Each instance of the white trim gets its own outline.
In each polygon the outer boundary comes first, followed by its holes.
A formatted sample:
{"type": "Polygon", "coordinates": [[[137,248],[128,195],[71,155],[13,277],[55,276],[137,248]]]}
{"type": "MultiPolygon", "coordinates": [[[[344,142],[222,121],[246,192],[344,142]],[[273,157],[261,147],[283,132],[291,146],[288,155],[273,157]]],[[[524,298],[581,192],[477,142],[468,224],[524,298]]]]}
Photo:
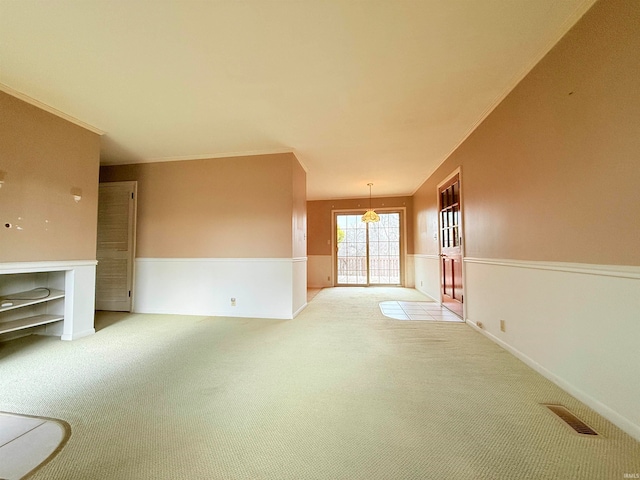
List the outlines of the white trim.
{"type": "Polygon", "coordinates": [[[608,265],[556,262],[514,260],[465,257],[463,263],[471,263],[509,267],[556,271],[574,273],[623,278],[636,279],[640,279],[640,266],[608,265]]]}
{"type": "Polygon", "coordinates": [[[229,158],[247,156],[256,156],[278,154],[293,154],[298,162],[301,163],[294,151],[289,147],[284,148],[279,148],[251,151],[247,151],[201,154],[180,156],[162,157],[148,158],[135,161],[128,160],[124,162],[112,162],[107,159],[101,161],[101,165],[106,166],[130,164],[157,163],[179,161],[201,160],[214,159],[229,158]]]}
{"type": "Polygon", "coordinates": [[[76,333],[66,334],[66,333],[61,335],[61,340],[70,341],[76,340],[93,334],[95,333],[95,328],[91,328],[91,329],[76,333]]]}
{"type": "Polygon", "coordinates": [[[439,202],[439,195],[441,187],[451,181],[457,174],[459,178],[459,182],[462,183],[461,180],[461,166],[459,166],[454,170],[438,184],[436,188],[437,188],[438,200],[439,202]]]}
{"type": "Polygon", "coordinates": [[[307,175],[309,173],[309,169],[305,163],[301,160],[299,155],[297,151],[294,149],[293,149],[289,152],[293,154],[297,161],[303,169],[307,175]]]}
{"type": "Polygon", "coordinates": [[[572,26],[576,24],[581,17],[595,4],[596,0],[583,0],[575,9],[572,15],[568,17],[559,29],[558,33],[538,53],[527,66],[512,78],[511,82],[507,84],[506,88],[499,94],[496,97],[454,146],[441,159],[426,176],[425,180],[414,189],[409,196],[414,196],[416,193],[424,184],[468,138],[475,130],[511,92],[534,68],[568,32],[572,26]]]}
{"type": "Polygon", "coordinates": [[[252,151],[240,152],[217,153],[169,157],[162,157],[138,160],[136,161],[129,159],[122,161],[109,161],[109,159],[101,159],[101,165],[106,166],[110,166],[131,164],[152,163],[159,163],[175,161],[205,160],[212,159],[231,158],[245,156],[256,156],[282,154],[293,154],[297,161],[306,173],[310,171],[305,163],[301,160],[299,155],[295,149],[287,148],[281,149],[268,149],[252,151]]]}
{"type": "Polygon", "coordinates": [[[105,134],[106,132],[78,119],[40,101],[35,99],[4,84],[0,83],[0,90],[8,94],[38,108],[56,116],[101,136],[105,134]]]}
{"type": "Polygon", "coordinates": [[[558,376],[529,357],[489,332],[479,327],[467,318],[466,323],[474,329],[484,335],[497,344],[512,354],[531,368],[598,413],[635,438],[640,440],[640,427],[615,411],[558,376]]]}
{"type": "MultiPolygon", "coordinates": [[[[322,198],[318,198],[314,199],[308,198],[307,202],[308,201],[335,201],[337,202],[345,200],[359,200],[368,201],[370,197],[363,197],[360,195],[356,196],[346,196],[322,198]]],[[[407,194],[391,194],[387,195],[372,195],[371,199],[388,199],[405,198],[409,198],[413,195],[407,194]]],[[[352,211],[355,209],[338,209],[334,211],[352,211]]],[[[357,209],[363,207],[356,207],[356,211],[357,209]]],[[[376,206],[375,210],[379,209],[376,206]]],[[[367,210],[366,206],[364,209],[367,210]]],[[[383,208],[388,208],[386,207],[380,207],[383,208]]],[[[402,205],[405,207],[407,205],[402,205]]]]}
{"type": "Polygon", "coordinates": [[[308,305],[308,304],[306,301],[302,306],[293,313],[292,317],[295,319],[308,305]]]}
{"type": "Polygon", "coordinates": [[[139,257],[134,260],[137,262],[194,262],[201,263],[205,262],[212,263],[243,262],[247,263],[254,262],[275,262],[288,263],[306,261],[307,257],[281,258],[270,257],[266,258],[161,258],[139,257]]]}
{"type": "Polygon", "coordinates": [[[416,258],[436,259],[440,259],[439,255],[435,254],[410,254],[412,255],[416,258]]]}
{"type": "Polygon", "coordinates": [[[73,269],[77,267],[88,266],[97,266],[97,260],[74,260],[72,261],[48,261],[0,263],[0,274],[23,273],[30,273],[50,271],[61,271],[73,269]]]}

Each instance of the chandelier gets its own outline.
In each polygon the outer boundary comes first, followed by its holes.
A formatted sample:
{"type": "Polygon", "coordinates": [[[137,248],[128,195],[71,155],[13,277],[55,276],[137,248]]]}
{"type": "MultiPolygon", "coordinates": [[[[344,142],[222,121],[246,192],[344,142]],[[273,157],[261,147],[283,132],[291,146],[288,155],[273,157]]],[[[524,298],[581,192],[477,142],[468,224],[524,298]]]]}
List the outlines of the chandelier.
{"type": "Polygon", "coordinates": [[[373,222],[379,222],[380,218],[378,214],[372,209],[371,202],[371,188],[373,184],[372,183],[368,183],[369,189],[370,190],[369,195],[369,209],[363,214],[362,219],[361,217],[362,222],[368,223],[373,222]]]}

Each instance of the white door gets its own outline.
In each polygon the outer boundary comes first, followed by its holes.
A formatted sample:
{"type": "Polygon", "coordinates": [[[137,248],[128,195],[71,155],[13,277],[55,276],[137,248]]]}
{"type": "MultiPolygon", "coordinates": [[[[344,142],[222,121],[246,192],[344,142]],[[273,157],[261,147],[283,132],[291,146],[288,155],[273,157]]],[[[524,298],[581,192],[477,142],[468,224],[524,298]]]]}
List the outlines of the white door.
{"type": "Polygon", "coordinates": [[[97,246],[96,295],[96,310],[125,311],[131,311],[132,304],[133,272],[135,253],[135,223],[137,195],[137,182],[114,182],[110,183],[100,183],[99,188],[97,246]]]}

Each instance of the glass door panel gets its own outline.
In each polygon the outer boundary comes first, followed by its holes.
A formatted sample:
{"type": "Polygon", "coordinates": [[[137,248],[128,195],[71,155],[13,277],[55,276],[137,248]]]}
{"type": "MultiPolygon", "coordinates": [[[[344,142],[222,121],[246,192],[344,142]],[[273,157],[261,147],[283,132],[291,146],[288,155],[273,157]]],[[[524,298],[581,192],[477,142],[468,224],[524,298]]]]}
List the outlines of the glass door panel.
{"type": "Polygon", "coordinates": [[[361,221],[361,215],[353,214],[346,215],[336,215],[337,239],[337,284],[360,285],[366,285],[368,281],[367,276],[367,231],[366,224],[361,221]]]}
{"type": "Polygon", "coordinates": [[[379,222],[369,224],[369,283],[383,285],[400,285],[400,214],[396,212],[391,213],[379,213],[380,218],[379,222]]]}
{"type": "Polygon", "coordinates": [[[380,221],[373,223],[365,223],[361,221],[361,214],[336,214],[336,234],[337,248],[336,253],[337,269],[337,285],[401,285],[401,253],[400,242],[401,223],[399,211],[388,213],[379,213],[380,221]]]}

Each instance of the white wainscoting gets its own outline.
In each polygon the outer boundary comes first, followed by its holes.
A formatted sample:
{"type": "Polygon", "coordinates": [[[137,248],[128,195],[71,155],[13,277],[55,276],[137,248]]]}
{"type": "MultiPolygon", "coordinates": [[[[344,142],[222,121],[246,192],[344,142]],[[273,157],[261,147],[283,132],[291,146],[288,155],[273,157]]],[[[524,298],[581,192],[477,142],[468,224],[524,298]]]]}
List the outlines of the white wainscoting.
{"type": "Polygon", "coordinates": [[[292,305],[293,319],[307,306],[307,257],[292,258],[292,273],[293,277],[292,292],[292,305]]]}
{"type": "Polygon", "coordinates": [[[308,271],[308,279],[307,281],[309,288],[324,288],[333,286],[332,275],[333,268],[331,255],[309,255],[307,267],[308,271]]]}
{"type": "Polygon", "coordinates": [[[640,267],[590,265],[465,258],[465,309],[467,323],[478,329],[477,322],[481,322],[483,328],[478,330],[632,436],[640,440],[640,329],[640,267]],[[500,331],[500,319],[505,321],[505,332],[500,331]]]}
{"type": "Polygon", "coordinates": [[[414,266],[414,276],[415,288],[422,293],[430,297],[435,301],[440,302],[440,278],[439,261],[440,257],[437,255],[413,254],[414,266]]]}
{"type": "Polygon", "coordinates": [[[304,259],[277,258],[136,258],[134,311],[138,313],[156,313],[219,316],[290,319],[305,306],[301,304],[302,290],[306,292],[305,277],[300,272],[306,269],[304,259]],[[235,298],[236,305],[232,306],[231,298],[235,298]]]}

